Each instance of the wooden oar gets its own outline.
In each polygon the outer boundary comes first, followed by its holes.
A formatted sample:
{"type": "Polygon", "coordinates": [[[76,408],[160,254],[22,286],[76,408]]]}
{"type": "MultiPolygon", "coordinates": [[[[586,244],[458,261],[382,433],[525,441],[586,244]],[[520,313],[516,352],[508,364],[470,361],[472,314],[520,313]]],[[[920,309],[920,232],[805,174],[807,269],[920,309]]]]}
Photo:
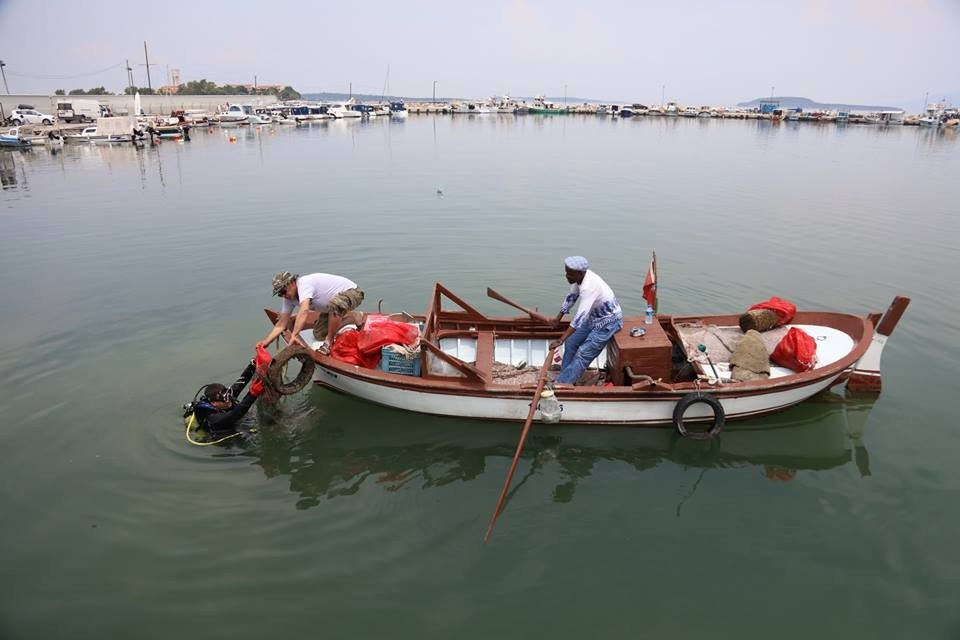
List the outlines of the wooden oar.
{"type": "Polygon", "coordinates": [[[547,324],[551,324],[551,319],[535,311],[518,304],[492,289],[488,287],[487,292],[488,297],[493,298],[528,314],[531,318],[547,324]]]}
{"type": "Polygon", "coordinates": [[[538,406],[538,401],[546,381],[546,375],[552,363],[555,349],[551,348],[548,352],[547,356],[538,378],[536,389],[511,465],[508,472],[496,506],[482,542],[487,543],[502,509],[523,448],[532,424],[532,421],[538,406]]]}

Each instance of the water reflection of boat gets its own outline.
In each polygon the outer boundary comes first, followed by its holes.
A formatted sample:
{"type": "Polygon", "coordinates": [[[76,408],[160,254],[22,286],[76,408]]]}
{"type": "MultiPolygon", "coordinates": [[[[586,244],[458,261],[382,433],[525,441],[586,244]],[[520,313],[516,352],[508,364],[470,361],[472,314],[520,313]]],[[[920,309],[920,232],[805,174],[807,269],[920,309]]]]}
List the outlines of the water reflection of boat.
{"type": "MultiPolygon", "coordinates": [[[[489,469],[497,476],[515,449],[515,430],[491,431],[487,425],[436,417],[418,416],[365,405],[356,399],[324,393],[324,426],[309,429],[311,439],[294,441],[288,429],[264,427],[252,452],[267,477],[289,476],[290,489],[299,495],[298,508],[309,508],[325,500],[351,496],[367,483],[389,492],[403,489],[426,490],[477,479],[489,469]],[[357,424],[357,413],[364,413],[363,425],[357,424]]],[[[719,439],[708,442],[686,440],[669,431],[606,428],[594,430],[559,428],[534,430],[524,451],[521,475],[527,477],[552,468],[562,481],[553,488],[552,499],[561,503],[573,500],[578,483],[622,463],[640,472],[671,463],[684,468],[729,470],[757,467],[759,481],[791,481],[801,472],[834,469],[854,462],[861,477],[870,475],[869,458],[862,438],[873,400],[855,400],[830,393],[778,415],[758,419],[724,432],[719,439]]]]}

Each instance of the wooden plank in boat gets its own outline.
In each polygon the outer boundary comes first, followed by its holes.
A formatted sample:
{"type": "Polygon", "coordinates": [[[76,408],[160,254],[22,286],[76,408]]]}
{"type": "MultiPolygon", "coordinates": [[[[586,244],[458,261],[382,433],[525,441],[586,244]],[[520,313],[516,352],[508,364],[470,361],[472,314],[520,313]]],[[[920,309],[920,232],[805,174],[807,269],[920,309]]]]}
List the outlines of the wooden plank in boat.
{"type": "Polygon", "coordinates": [[[489,380],[492,372],[492,366],[494,354],[494,339],[493,332],[489,331],[481,331],[477,334],[476,357],[476,366],[479,371],[483,372],[485,378],[489,380]]]}

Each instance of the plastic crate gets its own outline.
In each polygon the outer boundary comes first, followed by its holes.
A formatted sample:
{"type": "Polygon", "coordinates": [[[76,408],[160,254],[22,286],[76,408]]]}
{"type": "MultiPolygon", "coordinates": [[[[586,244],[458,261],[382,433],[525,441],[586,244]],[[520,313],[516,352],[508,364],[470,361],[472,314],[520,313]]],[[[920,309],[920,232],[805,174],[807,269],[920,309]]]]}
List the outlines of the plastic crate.
{"type": "Polygon", "coordinates": [[[396,374],[419,377],[421,373],[421,359],[419,356],[409,359],[389,347],[385,346],[381,348],[381,362],[380,367],[383,371],[396,374]]]}

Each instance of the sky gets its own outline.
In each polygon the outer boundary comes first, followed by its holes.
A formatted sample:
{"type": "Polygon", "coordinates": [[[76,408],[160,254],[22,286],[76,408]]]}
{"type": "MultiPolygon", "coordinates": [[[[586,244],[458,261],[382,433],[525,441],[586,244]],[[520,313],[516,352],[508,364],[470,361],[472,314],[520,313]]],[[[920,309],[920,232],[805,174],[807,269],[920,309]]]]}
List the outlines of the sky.
{"type": "Polygon", "coordinates": [[[11,93],[49,93],[54,90],[102,86],[119,94],[126,85],[125,59],[131,61],[137,85],[147,86],[143,42],[148,42],[153,86],[166,83],[167,69],[179,69],[184,82],[204,78],[219,83],[284,84],[303,92],[336,91],[381,94],[389,74],[389,94],[430,98],[436,80],[437,97],[487,97],[494,94],[569,96],[601,100],[659,103],[662,97],[685,104],[728,105],[766,95],[801,96],[819,101],[905,106],[952,95],[960,101],[960,0],[709,0],[606,2],[558,0],[485,0],[481,2],[410,0],[347,2],[249,2],[245,0],[148,3],[112,0],[86,1],[0,0],[0,51],[11,93]]]}

